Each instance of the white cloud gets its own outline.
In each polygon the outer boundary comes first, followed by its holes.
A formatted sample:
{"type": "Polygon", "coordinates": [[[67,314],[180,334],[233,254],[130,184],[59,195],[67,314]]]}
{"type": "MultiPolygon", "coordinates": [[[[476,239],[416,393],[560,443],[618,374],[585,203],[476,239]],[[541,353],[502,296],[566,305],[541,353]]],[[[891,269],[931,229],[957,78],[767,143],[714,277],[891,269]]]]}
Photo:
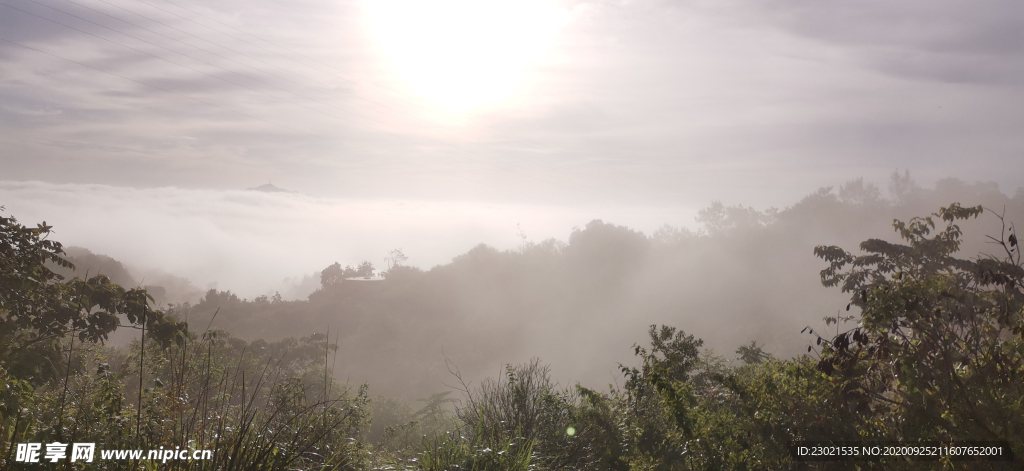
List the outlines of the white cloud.
{"type": "MultiPolygon", "coordinates": [[[[81,3],[139,24],[135,28],[63,2],[59,7],[167,48],[162,48],[17,0],[15,5],[167,59],[163,60],[12,10],[0,16],[0,29],[6,38],[125,77],[116,77],[9,43],[0,43],[0,100],[10,107],[0,110],[0,158],[5,178],[146,187],[242,188],[269,177],[309,192],[347,198],[486,201],[525,204],[585,205],[593,201],[689,207],[728,197],[760,206],[785,204],[820,186],[859,176],[880,180],[895,168],[912,168],[925,182],[952,175],[971,180],[996,180],[1006,189],[1024,185],[1020,162],[1024,116],[1020,75],[1024,42],[1018,31],[1024,19],[1012,1],[864,2],[841,4],[789,0],[672,2],[667,0],[560,2],[557,34],[541,33],[544,52],[533,57],[512,103],[483,107],[456,119],[447,119],[411,88],[373,40],[372,26],[359,1],[274,1],[177,2],[193,11],[164,5],[162,10],[122,0],[113,2],[150,20],[89,0],[81,3]],[[40,115],[11,110],[58,110],[60,114],[40,115]],[[191,48],[145,28],[198,47],[191,48]]],[[[480,56],[489,37],[507,45],[527,27],[493,28],[474,37],[472,18],[461,20],[466,56],[480,56]]],[[[471,71],[479,64],[501,64],[500,54],[451,60],[471,71]]],[[[401,43],[411,51],[452,37],[440,33],[419,43],[407,36],[401,43]]],[[[443,80],[446,93],[470,92],[472,87],[443,80]]],[[[420,61],[425,79],[447,76],[420,61]]],[[[476,77],[480,87],[503,87],[501,80],[476,77]]],[[[500,5],[548,5],[532,1],[500,5]]],[[[455,12],[464,3],[446,2],[455,12]]]]}

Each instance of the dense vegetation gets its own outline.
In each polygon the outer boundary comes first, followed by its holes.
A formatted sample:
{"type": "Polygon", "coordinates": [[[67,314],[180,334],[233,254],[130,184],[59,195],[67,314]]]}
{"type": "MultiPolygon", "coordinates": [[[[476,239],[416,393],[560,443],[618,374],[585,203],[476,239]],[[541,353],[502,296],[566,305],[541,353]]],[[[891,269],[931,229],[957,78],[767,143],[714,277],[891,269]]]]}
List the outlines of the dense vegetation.
{"type": "Polygon", "coordinates": [[[888,198],[882,198],[882,191],[858,179],[835,188],[816,191],[788,208],[763,210],[715,203],[699,212],[700,232],[667,226],[649,235],[605,221],[593,221],[576,229],[564,240],[524,241],[517,249],[502,251],[480,244],[446,264],[426,270],[405,266],[386,268],[387,281],[343,281],[370,269],[353,266],[346,275],[342,263],[318,278],[319,290],[299,300],[277,299],[272,292],[248,300],[228,291],[210,290],[197,304],[176,307],[192,324],[227,331],[247,341],[280,339],[330,331],[339,348],[336,374],[357,384],[368,381],[374,393],[414,401],[444,388],[449,382],[445,358],[457,364],[469,382],[500,374],[506,363],[524,363],[537,356],[550,363],[553,377],[598,387],[616,380],[618,363],[637,364],[626,356],[632,345],[645,337],[648,324],[674,325],[705,341],[704,347],[726,354],[754,341],[776,357],[787,358],[806,352],[807,335],[799,332],[805,325],[821,326],[821,318],[844,308],[848,301],[842,291],[821,286],[822,261],[812,253],[817,244],[853,248],[869,237],[898,242],[898,234],[888,229],[894,219],[908,220],[958,200],[994,210],[984,217],[960,222],[966,234],[960,256],[969,258],[992,249],[984,235],[1000,230],[996,214],[1006,210],[1006,220],[1024,221],[1024,191],[1009,198],[992,185],[943,180],[933,188],[920,188],[903,173],[892,180],[888,198]]]}
{"type": "MultiPolygon", "coordinates": [[[[427,373],[449,378],[456,391],[426,395],[417,408],[338,381],[339,364],[375,361],[369,356],[386,351],[395,376],[416,368],[423,339],[408,333],[445,324],[451,340],[482,356],[497,350],[490,328],[512,343],[525,338],[522,323],[539,317],[505,319],[501,314],[534,310],[549,315],[586,305],[601,320],[603,303],[622,300],[623,281],[661,264],[643,261],[699,246],[706,251],[721,244],[742,252],[751,238],[785,241],[787,227],[801,224],[810,233],[838,218],[853,219],[858,225],[878,219],[874,212],[905,212],[930,196],[895,177],[895,202],[883,202],[871,187],[855,181],[834,193],[821,191],[784,212],[715,205],[700,213],[707,232],[699,234],[667,229],[654,238],[598,221],[574,233],[567,245],[551,241],[505,253],[479,247],[450,265],[425,272],[398,265],[379,283],[346,279],[367,274],[369,267],[325,269],[322,289],[303,302],[265,297],[250,301],[212,290],[199,305],[156,310],[144,289],[124,289],[105,276],[65,279],[56,267],[70,268],[60,244],[49,240],[49,226],[25,227],[11,217],[0,218],[0,465],[11,470],[16,442],[94,442],[103,449],[182,447],[217,450],[210,461],[59,463],[64,469],[244,469],[603,470],[792,469],[789,443],[795,440],[1004,440],[1024,457],[1024,271],[1013,226],[1001,213],[953,203],[926,217],[894,218],[895,239],[864,239],[858,255],[833,244],[815,247],[821,283],[847,297],[823,327],[805,327],[800,355],[772,355],[748,336],[730,359],[718,355],[688,329],[651,324],[647,340],[634,346],[635,361],[620,365],[620,387],[559,386],[540,359],[506,366],[502,376],[477,382],[465,378],[458,362],[427,373]],[[503,294],[512,306],[468,322],[458,304],[473,306],[490,296],[455,300],[459,283],[503,294]],[[983,215],[996,225],[988,246],[995,255],[976,255],[963,230],[983,215]],[[393,329],[383,347],[358,356],[342,343],[372,329],[393,329]],[[99,344],[117,328],[138,328],[139,339],[124,349],[99,344]],[[324,332],[263,340],[250,338],[246,329],[324,332]],[[315,324],[334,312],[330,332],[315,324]],[[224,320],[238,332],[210,327],[224,320]]],[[[1005,469],[997,462],[898,462],[898,468],[1005,469]]],[[[893,469],[895,462],[801,463],[804,469],[893,469]]],[[[769,270],[770,256],[752,260],[752,270],[769,270]]],[[[745,287],[740,276],[728,282],[739,292],[745,287]]],[[[547,320],[541,325],[556,330],[559,321],[547,320]]]]}

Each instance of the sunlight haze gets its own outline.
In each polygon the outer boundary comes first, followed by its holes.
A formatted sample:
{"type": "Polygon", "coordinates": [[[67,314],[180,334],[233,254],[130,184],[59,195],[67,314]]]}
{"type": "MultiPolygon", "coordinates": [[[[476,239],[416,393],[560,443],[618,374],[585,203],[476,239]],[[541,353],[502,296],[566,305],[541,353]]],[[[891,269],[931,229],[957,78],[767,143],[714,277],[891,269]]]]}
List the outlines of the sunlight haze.
{"type": "MultiPolygon", "coordinates": [[[[27,270],[0,259],[0,281],[73,297],[74,277],[102,275],[97,290],[131,294],[138,309],[153,308],[137,288],[150,292],[157,307],[188,320],[195,342],[211,341],[204,328],[226,331],[224,357],[233,361],[238,351],[303,349],[324,389],[330,372],[412,408],[388,424],[408,424],[426,397],[441,411],[455,361],[469,382],[513,373],[504,366],[541,359],[560,386],[584,385],[602,393],[627,384],[628,369],[647,361],[638,349],[653,344],[651,325],[669,325],[705,342],[688,344],[701,365],[769,364],[768,379],[799,362],[809,378],[825,378],[809,358],[825,351],[818,331],[841,336],[828,316],[860,316],[870,290],[835,278],[864,247],[901,254],[899,221],[931,215],[938,226],[963,218],[962,280],[973,280],[959,299],[998,299],[1024,270],[995,273],[976,260],[994,253],[1018,256],[1015,229],[1024,226],[1024,14],[1020,0],[867,0],[852,2],[777,0],[0,0],[0,220],[13,239],[38,237],[61,243],[80,271],[35,252],[21,258],[27,270]],[[326,366],[331,342],[338,342],[337,365],[326,366]]],[[[48,364],[73,366],[79,340],[117,324],[100,316],[103,325],[86,332],[78,323],[45,344],[48,364]]],[[[889,421],[886,403],[862,414],[864,403],[807,412],[792,424],[845,411],[889,421]]],[[[120,329],[112,358],[126,359],[142,328],[120,329]]],[[[9,331],[30,339],[39,318],[9,328],[0,315],[0,363],[9,331]]],[[[678,469],[638,456],[598,469],[678,469]]],[[[832,404],[821,395],[779,389],[779,401],[832,404]]],[[[155,387],[140,367],[128,390],[138,402],[155,387]]],[[[1016,397],[1020,380],[1008,381],[978,397],[1016,397]]],[[[873,333],[871,339],[895,339],[903,327],[894,320],[873,333]]],[[[940,289],[926,315],[955,312],[940,289]]],[[[950,257],[920,252],[926,270],[950,257]]],[[[629,410],[613,393],[602,410],[629,410]]],[[[579,426],[572,440],[590,440],[596,431],[579,426]]],[[[705,469],[779,468],[735,463],[705,469]]],[[[35,298],[3,292],[0,302],[35,298]]],[[[978,417],[968,414],[948,420],[970,425],[978,417]]],[[[0,446],[9,435],[0,414],[0,446]]],[[[321,469],[313,464],[265,469],[321,469]]],[[[61,298],[53,306],[86,306],[61,298]]],[[[819,391],[848,391],[830,383],[819,391]]]]}
{"type": "Polygon", "coordinates": [[[565,15],[553,2],[543,0],[521,1],[494,0],[484,1],[446,0],[427,2],[404,0],[365,1],[368,29],[381,51],[413,91],[420,94],[441,113],[467,112],[488,105],[500,106],[504,100],[528,100],[529,90],[520,90],[527,75],[536,74],[533,70],[549,51],[553,35],[565,15]]]}

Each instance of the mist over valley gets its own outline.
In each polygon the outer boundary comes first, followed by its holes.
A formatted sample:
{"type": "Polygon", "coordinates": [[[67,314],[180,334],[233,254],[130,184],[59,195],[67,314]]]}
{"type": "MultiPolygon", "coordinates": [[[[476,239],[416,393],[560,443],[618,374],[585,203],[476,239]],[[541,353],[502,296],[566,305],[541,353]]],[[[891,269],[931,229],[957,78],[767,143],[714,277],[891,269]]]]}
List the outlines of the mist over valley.
{"type": "Polygon", "coordinates": [[[1024,208],[1024,11],[1014,1],[569,0],[1,0],[0,5],[0,469],[231,471],[617,471],[1018,469],[1024,454],[1024,265],[1019,238],[1024,208]]]}
{"type": "MultiPolygon", "coordinates": [[[[368,383],[373,393],[411,401],[450,388],[449,364],[457,366],[468,380],[478,381],[503,370],[504,366],[537,358],[551,365],[553,379],[600,388],[618,382],[619,363],[632,363],[630,350],[654,323],[676,326],[704,340],[706,347],[732,362],[739,347],[754,342],[781,359],[801,353],[812,339],[800,331],[804,326],[818,327],[845,305],[843,293],[822,287],[819,272],[826,266],[812,251],[818,244],[851,247],[870,237],[898,240],[890,224],[956,201],[972,201],[1013,220],[1023,211],[1021,190],[1010,197],[991,184],[942,179],[932,188],[920,188],[906,174],[895,173],[886,192],[860,178],[819,190],[782,209],[713,203],[698,211],[690,226],[648,225],[646,230],[595,218],[562,236],[536,240],[523,231],[500,235],[497,221],[527,216],[514,208],[461,206],[459,220],[441,205],[404,208],[402,203],[337,204],[285,193],[217,195],[224,207],[189,211],[182,203],[175,225],[160,224],[154,239],[148,239],[145,220],[119,215],[140,213],[125,199],[107,213],[108,222],[89,230],[70,228],[51,218],[57,234],[79,234],[84,239],[117,237],[109,230],[139,233],[117,247],[126,256],[150,252],[173,258],[189,258],[193,267],[224,265],[194,281],[76,247],[68,248],[68,257],[78,268],[67,277],[102,273],[123,286],[145,286],[160,306],[170,304],[192,328],[222,330],[243,339],[272,341],[328,333],[339,346],[334,374],[354,384],[368,383]],[[253,280],[281,280],[297,259],[318,260],[321,271],[287,279],[273,291],[253,291],[253,280]],[[430,250],[458,253],[446,263],[422,264],[415,260],[442,260],[430,250]],[[366,253],[370,245],[380,258],[351,256],[338,264],[338,254],[366,253]],[[241,291],[215,279],[217,273],[241,281],[241,291]],[[432,214],[448,214],[448,224],[431,225],[432,214]],[[375,267],[356,276],[357,260],[375,267]],[[229,213],[227,208],[248,208],[248,213],[229,213]],[[242,244],[218,245],[240,238],[249,240],[242,244]],[[503,241],[492,245],[472,237],[503,241]],[[319,215],[310,208],[334,211],[319,215]]],[[[983,238],[999,228],[991,215],[963,226],[969,238],[965,253],[991,253],[983,238]]],[[[168,211],[185,198],[177,196],[142,201],[151,211],[168,211]]],[[[557,227],[559,212],[544,208],[529,214],[534,221],[557,227]]],[[[144,196],[146,191],[102,187],[93,193],[144,196]]],[[[24,195],[26,186],[6,183],[10,196],[24,195]]],[[[138,336],[128,332],[113,337],[116,345],[138,336]]]]}

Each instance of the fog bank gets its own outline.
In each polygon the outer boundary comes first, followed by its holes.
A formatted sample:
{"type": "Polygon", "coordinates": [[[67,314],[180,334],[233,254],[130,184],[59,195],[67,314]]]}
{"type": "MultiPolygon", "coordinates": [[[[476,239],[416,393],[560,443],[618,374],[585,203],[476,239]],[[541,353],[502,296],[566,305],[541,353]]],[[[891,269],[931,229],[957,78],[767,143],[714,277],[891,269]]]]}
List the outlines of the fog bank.
{"type": "Polygon", "coordinates": [[[598,217],[650,233],[665,223],[692,223],[696,210],[672,208],[576,207],[475,203],[471,202],[334,199],[294,193],[200,190],[173,188],[139,189],[100,185],[0,181],[0,203],[24,224],[44,221],[55,227],[56,238],[66,246],[80,246],[131,265],[141,277],[155,269],[191,280],[199,288],[228,289],[246,298],[281,291],[282,296],[303,297],[305,293],[293,287],[335,261],[345,265],[368,261],[381,268],[389,251],[400,248],[409,258],[405,264],[425,269],[448,262],[481,242],[500,249],[515,248],[526,240],[562,239],[576,227],[598,217]]]}

